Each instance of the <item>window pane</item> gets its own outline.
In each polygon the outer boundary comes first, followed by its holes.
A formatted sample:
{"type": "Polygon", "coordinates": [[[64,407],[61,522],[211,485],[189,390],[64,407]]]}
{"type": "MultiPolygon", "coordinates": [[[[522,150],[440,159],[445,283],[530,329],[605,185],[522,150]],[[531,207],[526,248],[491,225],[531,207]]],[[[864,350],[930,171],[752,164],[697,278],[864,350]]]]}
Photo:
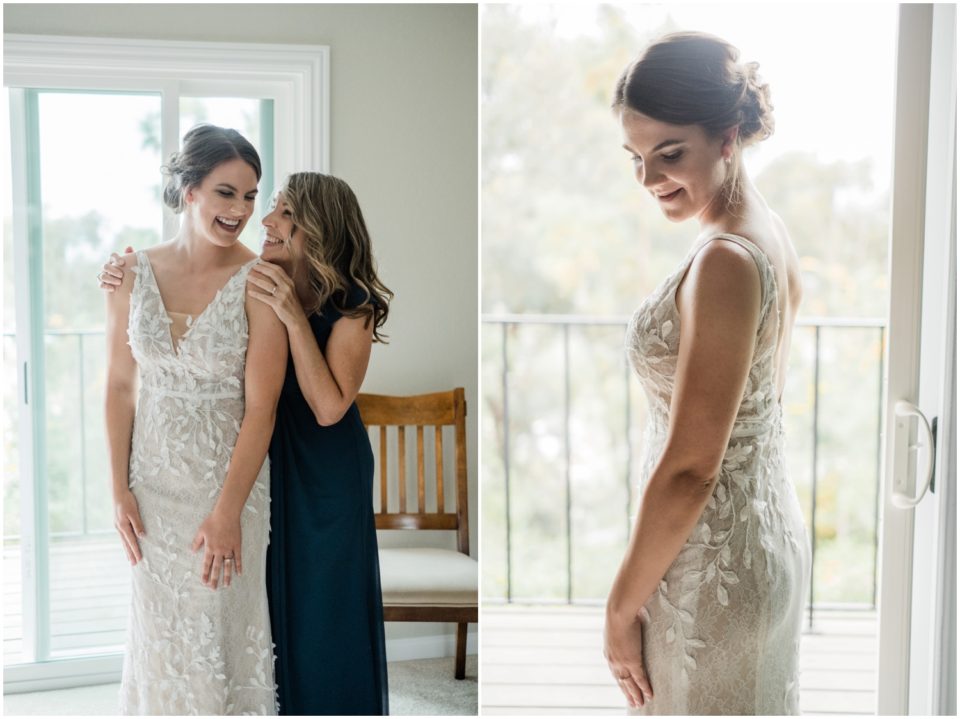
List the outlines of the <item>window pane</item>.
{"type": "Polygon", "coordinates": [[[159,96],[147,95],[40,92],[38,96],[42,212],[46,438],[46,468],[50,553],[49,559],[51,651],[54,656],[99,652],[122,645],[129,599],[129,567],[112,525],[112,510],[102,405],[105,379],[104,298],[94,279],[106,255],[127,245],[140,249],[158,243],[161,233],[159,96]]]}
{"type": "Polygon", "coordinates": [[[272,141],[273,121],[273,101],[244,98],[218,98],[184,97],[180,99],[180,131],[181,137],[193,126],[200,123],[209,123],[223,127],[235,129],[251,142],[260,155],[263,172],[253,216],[240,236],[242,242],[259,254],[260,250],[261,227],[260,222],[273,190],[273,145],[272,141]]]}

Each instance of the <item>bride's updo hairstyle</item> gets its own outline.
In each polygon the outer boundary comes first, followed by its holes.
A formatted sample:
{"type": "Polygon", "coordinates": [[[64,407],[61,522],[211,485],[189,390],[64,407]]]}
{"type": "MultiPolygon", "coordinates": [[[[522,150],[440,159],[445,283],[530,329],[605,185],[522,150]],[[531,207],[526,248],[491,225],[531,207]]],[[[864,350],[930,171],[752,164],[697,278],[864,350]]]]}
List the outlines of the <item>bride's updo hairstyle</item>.
{"type": "Polygon", "coordinates": [[[185,206],[184,197],[186,191],[201,184],[204,178],[219,164],[234,159],[242,159],[254,169],[258,182],[262,176],[261,160],[254,146],[237,131],[208,124],[201,124],[192,128],[184,135],[181,150],[171,154],[167,163],[161,167],[166,179],[163,195],[164,203],[176,213],[182,212],[185,206]]]}
{"type": "Polygon", "coordinates": [[[632,110],[662,122],[679,125],[700,125],[710,137],[718,137],[734,126],[739,127],[733,155],[722,191],[725,207],[736,212],[741,199],[741,149],[769,137],[775,131],[769,87],[758,76],[758,63],[740,63],[738,49],[720,38],[702,32],[679,32],[666,35],[652,42],[621,74],[616,84],[612,105],[615,111],[632,110]]]}
{"type": "Polygon", "coordinates": [[[377,276],[370,238],[359,203],[353,191],[345,181],[333,176],[316,172],[299,172],[289,176],[280,192],[291,211],[294,229],[300,228],[304,233],[303,257],[295,257],[296,263],[305,265],[313,298],[304,308],[308,315],[321,309],[329,300],[340,313],[347,317],[365,317],[368,323],[372,321],[374,342],[385,342],[379,330],[386,321],[389,303],[394,295],[377,276]],[[347,307],[347,297],[355,286],[366,296],[358,307],[347,307]]]}

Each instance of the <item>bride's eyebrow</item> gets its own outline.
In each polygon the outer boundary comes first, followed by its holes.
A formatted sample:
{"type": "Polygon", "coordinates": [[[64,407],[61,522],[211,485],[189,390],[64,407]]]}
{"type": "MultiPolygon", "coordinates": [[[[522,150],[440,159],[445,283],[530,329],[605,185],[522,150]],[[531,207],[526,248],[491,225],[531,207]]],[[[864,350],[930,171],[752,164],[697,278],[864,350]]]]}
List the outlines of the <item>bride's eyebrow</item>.
{"type": "MultiPolygon", "coordinates": [[[[651,150],[651,154],[656,152],[669,146],[677,144],[682,144],[684,141],[677,139],[669,139],[661,142],[657,145],[651,150]]],[[[625,144],[624,143],[623,148],[630,152],[636,153],[632,148],[625,144]]]]}
{"type": "MultiPolygon", "coordinates": [[[[237,189],[232,185],[228,183],[219,183],[217,187],[226,188],[234,192],[237,192],[237,189]]],[[[243,194],[250,195],[256,195],[260,191],[256,188],[243,194]]]]}

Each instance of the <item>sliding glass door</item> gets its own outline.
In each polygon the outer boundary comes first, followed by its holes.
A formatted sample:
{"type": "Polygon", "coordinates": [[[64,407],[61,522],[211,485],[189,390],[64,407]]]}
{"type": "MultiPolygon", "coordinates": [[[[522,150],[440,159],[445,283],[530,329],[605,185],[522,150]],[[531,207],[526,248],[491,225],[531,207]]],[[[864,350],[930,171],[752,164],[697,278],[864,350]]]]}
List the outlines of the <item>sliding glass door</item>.
{"type": "Polygon", "coordinates": [[[262,157],[263,173],[255,215],[240,240],[259,252],[260,219],[279,179],[295,170],[328,171],[328,48],[320,46],[232,45],[5,35],[4,59],[2,185],[4,216],[3,394],[4,494],[4,683],[6,692],[117,681],[129,600],[129,566],[113,526],[103,415],[104,364],[104,298],[94,278],[109,252],[145,248],[175,236],[180,219],[163,206],[161,165],[179,146],[182,133],[200,121],[235,128],[252,142],[262,157]]]}

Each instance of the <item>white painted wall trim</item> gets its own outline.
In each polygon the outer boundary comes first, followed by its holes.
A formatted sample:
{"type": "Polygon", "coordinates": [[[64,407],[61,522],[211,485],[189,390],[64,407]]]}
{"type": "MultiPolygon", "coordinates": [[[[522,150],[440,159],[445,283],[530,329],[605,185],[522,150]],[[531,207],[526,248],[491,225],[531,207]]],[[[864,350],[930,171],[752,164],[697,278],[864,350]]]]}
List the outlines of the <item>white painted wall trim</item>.
{"type": "Polygon", "coordinates": [[[317,45],[230,43],[4,34],[4,85],[12,87],[171,91],[172,87],[181,95],[272,98],[275,103],[277,140],[277,178],[298,170],[330,171],[330,47],[317,45]]]}

